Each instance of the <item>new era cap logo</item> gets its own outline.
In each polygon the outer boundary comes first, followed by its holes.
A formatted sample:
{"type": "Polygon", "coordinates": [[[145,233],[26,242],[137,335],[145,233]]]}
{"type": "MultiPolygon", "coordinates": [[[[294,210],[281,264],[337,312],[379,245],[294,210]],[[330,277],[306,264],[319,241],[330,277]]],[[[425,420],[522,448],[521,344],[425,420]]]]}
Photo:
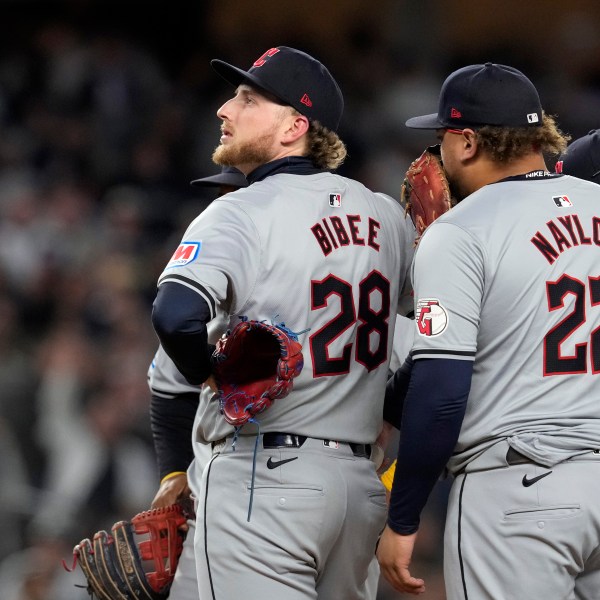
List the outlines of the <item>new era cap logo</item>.
{"type": "Polygon", "coordinates": [[[450,114],[451,118],[458,118],[456,119],[462,118],[462,116],[461,112],[457,109],[453,107],[451,110],[450,114]]]}
{"type": "Polygon", "coordinates": [[[305,93],[302,97],[300,101],[300,102],[308,107],[312,107],[312,102],[307,94],[305,93]]]}
{"type": "Polygon", "coordinates": [[[271,48],[264,53],[253,63],[253,67],[259,67],[263,66],[268,59],[269,58],[281,51],[277,48],[271,48]]]}

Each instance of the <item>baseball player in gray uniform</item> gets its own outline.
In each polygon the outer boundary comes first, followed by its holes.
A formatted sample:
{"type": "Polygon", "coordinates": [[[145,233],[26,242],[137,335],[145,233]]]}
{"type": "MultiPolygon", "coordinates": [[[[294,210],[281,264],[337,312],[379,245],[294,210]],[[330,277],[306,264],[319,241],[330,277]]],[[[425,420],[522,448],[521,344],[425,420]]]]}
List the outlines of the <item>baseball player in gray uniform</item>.
{"type": "Polygon", "coordinates": [[[600,131],[594,129],[590,131],[585,135],[571,142],[564,154],[561,155],[555,165],[555,172],[577,177],[600,184],[600,131]]]}
{"type": "MultiPolygon", "coordinates": [[[[459,68],[446,79],[440,94],[438,113],[408,120],[408,127],[437,130],[442,158],[453,192],[463,201],[428,227],[416,251],[413,267],[416,330],[409,390],[404,402],[397,467],[392,489],[388,523],[377,549],[383,575],[400,591],[420,594],[425,588],[424,580],[412,575],[409,567],[423,505],[444,467],[454,476],[446,520],[444,572],[448,599],[599,599],[600,582],[600,232],[600,192],[597,184],[548,172],[543,154],[561,154],[567,142],[551,118],[543,113],[536,87],[522,72],[507,66],[489,63],[459,68]]],[[[403,375],[400,371],[389,385],[401,389],[403,375]]]]}
{"type": "Polygon", "coordinates": [[[212,158],[219,164],[235,166],[245,173],[251,185],[216,200],[191,224],[160,279],[152,320],[163,347],[190,384],[207,382],[202,391],[196,420],[194,451],[210,442],[213,454],[199,481],[197,473],[188,473],[191,491],[198,496],[196,547],[200,600],[237,598],[353,600],[363,598],[367,572],[387,512],[385,493],[369,454],[382,426],[382,406],[397,308],[412,309],[408,271],[413,252],[415,230],[397,202],[333,172],[345,157],[345,146],[336,133],[343,109],[342,94],[332,75],[318,60],[296,49],[282,46],[266,51],[247,72],[217,59],[211,66],[235,88],[234,96],[218,110],[223,137],[212,158]],[[223,419],[211,387],[210,344],[217,342],[206,326],[221,314],[227,315],[226,329],[238,324],[240,317],[277,322],[296,332],[303,347],[304,369],[295,380],[293,392],[259,415],[259,424],[247,423],[239,433],[223,419]]]}
{"type": "MultiPolygon", "coordinates": [[[[199,399],[200,387],[189,383],[183,376],[160,345],[148,370],[148,382],[151,394],[151,424],[161,484],[152,504],[152,508],[167,507],[179,501],[185,502],[190,499],[187,471],[203,470],[212,455],[210,446],[199,447],[194,457],[192,446],[192,430],[199,399]]],[[[194,550],[195,519],[189,517],[187,534],[169,595],[170,600],[198,600],[198,588],[194,550]]],[[[245,175],[233,167],[223,167],[220,173],[192,181],[192,186],[218,189],[219,196],[248,185],[245,175]]],[[[218,325],[215,320],[210,327],[218,325]]]]}

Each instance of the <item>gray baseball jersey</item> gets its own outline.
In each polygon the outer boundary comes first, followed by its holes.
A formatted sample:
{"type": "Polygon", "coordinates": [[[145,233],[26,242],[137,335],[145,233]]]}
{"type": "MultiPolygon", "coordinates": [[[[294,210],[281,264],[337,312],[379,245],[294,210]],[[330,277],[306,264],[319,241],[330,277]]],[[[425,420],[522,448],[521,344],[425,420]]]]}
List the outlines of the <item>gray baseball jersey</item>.
{"type": "Polygon", "coordinates": [[[597,499],[600,489],[600,425],[600,186],[570,177],[550,177],[542,171],[485,186],[435,222],[424,234],[415,257],[415,360],[431,357],[474,361],[472,382],[458,443],[448,466],[456,476],[450,495],[445,531],[444,568],[448,600],[514,598],[598,598],[600,567],[598,557],[600,522],[597,499]]]}
{"type": "Polygon", "coordinates": [[[373,594],[378,569],[373,568],[374,546],[385,519],[385,494],[372,463],[343,442],[373,443],[381,428],[383,394],[391,355],[396,312],[412,309],[408,272],[413,253],[414,229],[397,202],[387,196],[371,192],[357,182],[329,173],[301,176],[282,172],[215,200],[189,227],[158,283],[177,282],[201,294],[214,313],[223,310],[231,317],[208,335],[213,344],[220,333],[238,323],[240,316],[282,323],[299,334],[305,365],[290,394],[259,415],[261,432],[288,432],[309,438],[300,447],[281,450],[258,444],[253,423],[245,426],[233,450],[233,427],[225,423],[213,394],[204,388],[195,422],[195,459],[187,474],[190,485],[199,502],[195,545],[201,597],[230,597],[242,589],[254,589],[258,597],[307,598],[316,585],[323,597],[347,600],[373,594]],[[227,443],[215,445],[213,460],[203,469],[205,449],[227,436],[227,443]],[[247,548],[262,548],[248,562],[247,548]],[[232,563],[236,565],[236,578],[230,576],[232,563]],[[318,560],[315,569],[307,551],[318,560]],[[269,531],[268,549],[262,533],[269,531]],[[268,564],[270,576],[260,575],[268,564]],[[247,518],[254,498],[251,523],[247,518]]]}
{"type": "Polygon", "coordinates": [[[414,358],[439,357],[475,361],[467,409],[456,449],[448,467],[455,472],[498,440],[508,439],[511,446],[547,467],[585,450],[600,446],[600,403],[598,377],[600,373],[600,201],[599,187],[572,177],[547,177],[535,172],[527,178],[514,178],[481,188],[428,228],[415,255],[415,327],[414,358]],[[442,253],[430,249],[451,247],[442,253]]]}
{"type": "MultiPolygon", "coordinates": [[[[406,312],[412,305],[408,272],[413,252],[414,228],[396,201],[382,194],[375,194],[357,182],[329,173],[302,176],[281,173],[215,200],[188,228],[180,245],[159,280],[159,284],[170,281],[184,284],[201,294],[215,312],[221,306],[231,315],[229,328],[239,322],[239,316],[284,323],[300,336],[305,364],[291,394],[261,415],[262,431],[288,431],[312,437],[372,443],[380,431],[383,393],[391,351],[396,312],[406,312]]],[[[220,413],[208,390],[201,394],[199,440],[215,441],[233,432],[220,413]]],[[[244,432],[253,432],[251,423],[244,432]]]]}

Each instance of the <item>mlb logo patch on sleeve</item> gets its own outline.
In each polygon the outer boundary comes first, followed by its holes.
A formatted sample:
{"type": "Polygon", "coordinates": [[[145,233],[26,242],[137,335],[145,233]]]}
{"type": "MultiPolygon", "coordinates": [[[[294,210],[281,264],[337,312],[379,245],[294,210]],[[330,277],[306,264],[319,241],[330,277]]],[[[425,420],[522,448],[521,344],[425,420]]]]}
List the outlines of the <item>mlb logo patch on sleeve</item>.
{"type": "Polygon", "coordinates": [[[201,242],[182,242],[171,258],[166,268],[179,267],[186,265],[194,261],[198,256],[201,246],[201,242]]]}

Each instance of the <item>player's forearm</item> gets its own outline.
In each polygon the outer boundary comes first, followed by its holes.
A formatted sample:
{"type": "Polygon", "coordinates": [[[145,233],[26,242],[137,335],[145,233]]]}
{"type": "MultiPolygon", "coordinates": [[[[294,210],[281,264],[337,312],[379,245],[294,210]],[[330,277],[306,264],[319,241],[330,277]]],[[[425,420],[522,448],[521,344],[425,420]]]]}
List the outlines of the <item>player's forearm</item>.
{"type": "Polygon", "coordinates": [[[168,282],[160,286],[154,304],[152,314],[152,323],[164,349],[182,374],[190,383],[201,385],[211,373],[211,364],[210,359],[213,348],[208,345],[207,341],[208,337],[206,325],[210,319],[210,307],[200,295],[183,285],[168,282]]]}
{"type": "Polygon", "coordinates": [[[421,513],[434,486],[453,452],[460,432],[469,392],[473,362],[467,361],[458,361],[446,359],[422,359],[414,363],[404,409],[395,477],[391,495],[388,522],[391,529],[397,533],[407,535],[417,531],[421,513]]]}
{"type": "Polygon", "coordinates": [[[151,399],[150,412],[152,434],[159,472],[160,480],[170,473],[186,471],[193,458],[192,439],[192,429],[199,398],[198,394],[186,393],[168,399],[153,395],[151,399]]]}

